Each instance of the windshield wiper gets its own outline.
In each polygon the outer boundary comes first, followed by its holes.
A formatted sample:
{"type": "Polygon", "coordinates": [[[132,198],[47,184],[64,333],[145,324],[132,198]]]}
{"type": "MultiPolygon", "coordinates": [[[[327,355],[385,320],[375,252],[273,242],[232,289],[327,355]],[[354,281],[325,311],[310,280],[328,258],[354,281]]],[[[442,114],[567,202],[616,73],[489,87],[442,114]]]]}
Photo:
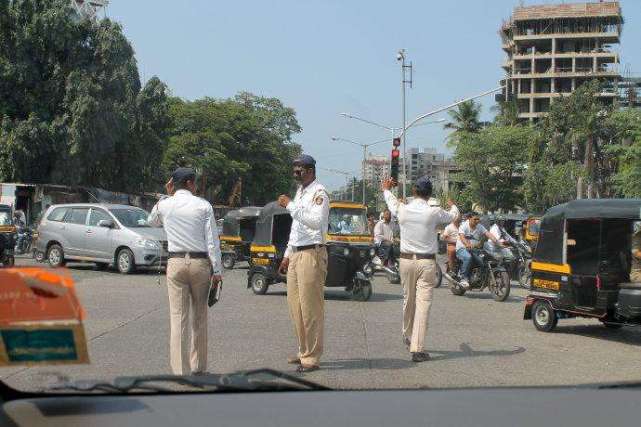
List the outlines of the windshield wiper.
{"type": "Polygon", "coordinates": [[[194,376],[166,375],[158,375],[123,377],[114,378],[114,382],[85,380],[64,382],[47,387],[47,391],[74,391],[83,393],[90,392],[122,393],[141,392],[154,392],[158,393],[184,391],[242,391],[246,392],[257,391],[292,391],[315,390],[330,390],[330,388],[272,369],[261,369],[249,371],[241,371],[228,374],[210,374],[194,376]],[[161,386],[160,384],[166,384],[174,387],[161,386]]]}

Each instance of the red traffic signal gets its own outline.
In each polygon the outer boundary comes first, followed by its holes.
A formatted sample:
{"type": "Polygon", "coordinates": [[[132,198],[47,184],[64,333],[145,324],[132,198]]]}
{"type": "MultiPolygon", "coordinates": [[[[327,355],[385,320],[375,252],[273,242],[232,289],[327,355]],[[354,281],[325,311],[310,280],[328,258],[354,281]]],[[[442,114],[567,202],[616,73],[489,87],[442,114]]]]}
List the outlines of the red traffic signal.
{"type": "Polygon", "coordinates": [[[395,147],[399,147],[401,144],[401,139],[398,137],[394,138],[393,139],[393,146],[395,147]]]}
{"type": "Polygon", "coordinates": [[[398,159],[400,156],[400,151],[396,149],[393,149],[391,155],[393,160],[396,159],[398,159]]]}

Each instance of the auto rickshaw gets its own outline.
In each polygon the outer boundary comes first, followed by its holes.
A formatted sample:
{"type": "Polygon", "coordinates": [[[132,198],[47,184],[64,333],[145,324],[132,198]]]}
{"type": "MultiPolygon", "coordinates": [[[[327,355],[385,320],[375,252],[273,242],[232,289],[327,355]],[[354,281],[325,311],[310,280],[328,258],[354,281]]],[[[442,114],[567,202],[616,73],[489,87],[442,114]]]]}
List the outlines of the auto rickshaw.
{"type": "Polygon", "coordinates": [[[538,217],[529,217],[525,222],[523,229],[523,238],[530,246],[533,251],[538,243],[540,230],[541,223],[541,219],[538,217]]]}
{"type": "Polygon", "coordinates": [[[261,207],[244,207],[239,209],[228,212],[223,219],[222,228],[222,232],[220,238],[222,261],[223,267],[227,269],[232,269],[237,261],[247,261],[251,262],[250,251],[251,242],[253,241],[256,227],[256,222],[260,215],[261,207]]]}
{"type": "MultiPolygon", "coordinates": [[[[251,261],[248,273],[248,283],[247,287],[252,289],[255,294],[265,294],[271,285],[286,282],[286,277],[277,272],[287,247],[292,221],[290,214],[275,201],[265,206],[261,211],[256,223],[256,229],[250,250],[251,261]]],[[[369,245],[356,245],[349,241],[332,238],[327,241],[328,259],[328,269],[325,287],[343,287],[357,300],[368,300],[372,294],[372,286],[370,280],[362,271],[364,265],[369,262],[374,253],[374,249],[369,245]]],[[[356,235],[350,237],[359,237],[356,235]]]]}
{"type": "Polygon", "coordinates": [[[12,208],[8,205],[0,205],[0,263],[5,267],[11,267],[15,264],[14,249],[16,243],[17,231],[16,227],[13,222],[12,208]]]}
{"type": "Polygon", "coordinates": [[[559,319],[578,317],[589,317],[599,319],[607,328],[619,328],[625,325],[641,325],[641,283],[630,283],[631,245],[634,221],[640,221],[641,199],[584,199],[570,202],[550,208],[542,218],[538,243],[532,261],[531,291],[526,300],[524,319],[531,319],[538,330],[548,332],[555,328],[559,319]]]}

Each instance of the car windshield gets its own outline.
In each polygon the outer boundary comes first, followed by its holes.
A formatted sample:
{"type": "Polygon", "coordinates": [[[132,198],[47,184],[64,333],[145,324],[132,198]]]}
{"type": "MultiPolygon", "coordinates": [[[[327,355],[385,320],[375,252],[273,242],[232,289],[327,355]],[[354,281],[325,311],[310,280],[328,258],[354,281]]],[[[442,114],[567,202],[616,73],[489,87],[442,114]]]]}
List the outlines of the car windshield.
{"type": "Polygon", "coordinates": [[[0,211],[0,225],[11,225],[12,223],[12,216],[10,212],[6,211],[0,211]]]}
{"type": "Polygon", "coordinates": [[[331,208],[329,215],[328,232],[332,234],[353,235],[363,235],[368,234],[367,227],[367,219],[365,209],[351,208],[331,208]]]}
{"type": "Polygon", "coordinates": [[[149,214],[144,210],[136,208],[116,208],[114,209],[110,209],[110,211],[117,219],[120,223],[126,227],[138,228],[143,227],[150,227],[147,221],[149,214]]]}
{"type": "MultiPolygon", "coordinates": [[[[21,390],[44,390],[54,382],[96,380],[113,384],[117,377],[172,375],[200,377],[266,368],[339,389],[416,389],[589,384],[641,380],[641,231],[633,223],[641,220],[641,0],[462,0],[440,1],[295,0],[195,1],[111,0],[0,0],[0,381],[21,390]],[[466,220],[478,217],[487,234],[466,232],[466,220]],[[502,218],[513,240],[489,226],[502,218]],[[9,226],[18,212],[21,227],[9,226]]],[[[71,406],[58,423],[80,412],[71,406]]]]}

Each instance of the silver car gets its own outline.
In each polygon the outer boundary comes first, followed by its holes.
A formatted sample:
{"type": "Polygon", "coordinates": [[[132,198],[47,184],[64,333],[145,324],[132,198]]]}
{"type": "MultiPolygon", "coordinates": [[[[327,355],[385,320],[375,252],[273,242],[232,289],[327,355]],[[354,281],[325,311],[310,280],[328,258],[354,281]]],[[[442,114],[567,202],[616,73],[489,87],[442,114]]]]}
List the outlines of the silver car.
{"type": "Polygon", "coordinates": [[[110,265],[115,265],[119,272],[126,274],[132,272],[139,266],[147,267],[165,265],[167,258],[167,243],[164,229],[149,226],[147,222],[148,213],[144,210],[136,207],[125,205],[86,203],[88,204],[69,204],[53,205],[47,209],[38,227],[39,236],[36,243],[37,250],[43,253],[51,266],[56,267],[64,265],[66,261],[86,261],[95,262],[99,268],[106,268],[110,265]]]}

